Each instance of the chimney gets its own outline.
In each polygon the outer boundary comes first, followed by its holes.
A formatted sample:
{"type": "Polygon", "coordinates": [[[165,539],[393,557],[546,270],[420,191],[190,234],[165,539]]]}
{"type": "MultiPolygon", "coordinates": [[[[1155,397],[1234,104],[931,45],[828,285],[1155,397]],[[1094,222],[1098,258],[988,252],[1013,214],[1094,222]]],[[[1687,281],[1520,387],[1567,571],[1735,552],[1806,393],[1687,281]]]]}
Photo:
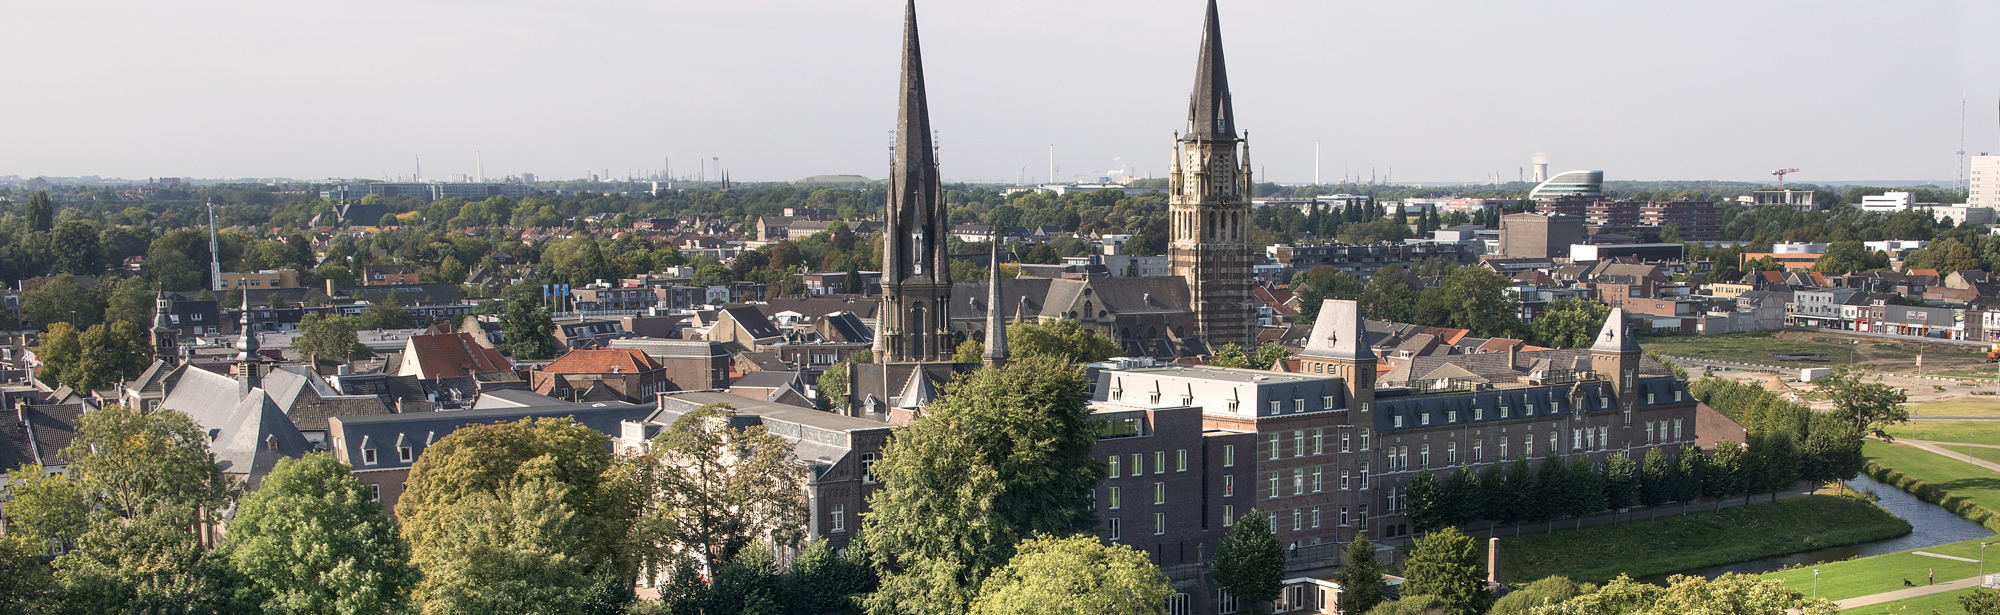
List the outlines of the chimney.
{"type": "Polygon", "coordinates": [[[1507,351],[1507,357],[1508,361],[1507,364],[1510,369],[1513,369],[1517,367],[1516,358],[1516,346],[1510,345],[1507,351]]]}
{"type": "Polygon", "coordinates": [[[1488,561],[1488,574],[1487,583],[1489,587],[1497,585],[1497,559],[1498,537],[1489,538],[1488,561]]]}

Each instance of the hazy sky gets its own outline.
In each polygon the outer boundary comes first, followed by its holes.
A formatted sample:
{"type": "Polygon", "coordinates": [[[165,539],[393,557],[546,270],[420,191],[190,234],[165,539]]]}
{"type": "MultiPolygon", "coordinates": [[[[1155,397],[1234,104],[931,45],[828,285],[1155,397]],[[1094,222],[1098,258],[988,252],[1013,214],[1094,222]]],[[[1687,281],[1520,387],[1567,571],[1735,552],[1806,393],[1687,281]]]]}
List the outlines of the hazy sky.
{"type": "MultiPolygon", "coordinates": [[[[0,43],[0,78],[7,83],[0,121],[0,176],[302,177],[408,175],[418,154],[429,178],[472,172],[477,151],[490,177],[530,171],[544,178],[657,171],[670,156],[674,175],[692,175],[697,158],[719,157],[737,181],[791,180],[818,173],[885,177],[899,59],[901,0],[581,1],[112,2],[8,0],[0,43]]],[[[1970,96],[1966,150],[2000,152],[2000,3],[1969,1],[1490,2],[1222,0],[1220,11],[1239,127],[1251,132],[1253,159],[1273,182],[1313,181],[1315,140],[1320,143],[1319,179],[1390,172],[1401,182],[1512,180],[1536,152],[1546,153],[1554,170],[1603,169],[1609,179],[1768,179],[1771,168],[1798,167],[1794,181],[1953,179],[1959,142],[1961,92],[1970,96]]],[[[1184,125],[1202,15],[1202,0],[925,0],[918,5],[932,109],[946,180],[1047,180],[1051,143],[1062,180],[1126,166],[1141,176],[1164,173],[1171,133],[1184,125]]]]}

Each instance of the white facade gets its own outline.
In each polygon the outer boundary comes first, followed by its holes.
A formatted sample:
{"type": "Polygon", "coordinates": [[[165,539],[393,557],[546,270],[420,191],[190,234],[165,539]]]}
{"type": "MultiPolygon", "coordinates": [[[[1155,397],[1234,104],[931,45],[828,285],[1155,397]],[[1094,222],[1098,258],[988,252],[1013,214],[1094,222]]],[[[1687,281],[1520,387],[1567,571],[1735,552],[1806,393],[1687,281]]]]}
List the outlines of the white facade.
{"type": "Polygon", "coordinates": [[[1977,225],[1993,224],[1995,220],[1995,209],[1991,207],[1964,205],[1947,205],[1925,204],[1916,208],[1930,211],[1937,220],[1942,221],[1948,218],[1955,224],[1962,224],[1969,223],[1977,225]]]}
{"type": "Polygon", "coordinates": [[[1967,206],[2000,208],[2000,156],[1980,155],[1971,158],[1967,206]]]}
{"type": "Polygon", "coordinates": [[[1829,244],[1821,243],[1778,243],[1773,245],[1773,253],[1778,254],[1823,254],[1827,248],[1829,244]]]}
{"type": "Polygon", "coordinates": [[[1878,195],[1863,196],[1861,206],[1864,211],[1891,213],[1909,209],[1916,204],[1913,193],[1893,191],[1878,195]]]}
{"type": "Polygon", "coordinates": [[[1876,241],[1864,242],[1864,246],[1869,250],[1887,252],[1893,255],[1905,251],[1924,248],[1928,245],[1929,241],[1907,240],[1893,240],[1889,241],[1876,241]]]}

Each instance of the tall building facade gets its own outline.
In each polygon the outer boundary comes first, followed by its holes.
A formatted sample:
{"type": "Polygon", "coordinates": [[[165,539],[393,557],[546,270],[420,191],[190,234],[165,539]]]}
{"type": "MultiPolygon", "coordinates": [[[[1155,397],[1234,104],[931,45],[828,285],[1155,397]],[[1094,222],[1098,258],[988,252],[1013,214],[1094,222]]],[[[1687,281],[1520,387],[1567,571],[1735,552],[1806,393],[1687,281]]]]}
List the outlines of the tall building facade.
{"type": "Polygon", "coordinates": [[[881,277],[882,295],[874,352],[876,363],[950,362],[954,350],[948,325],[952,284],[945,244],[948,229],[941,201],[941,186],[933,146],[913,0],[906,6],[906,26],[898,118],[891,172],[881,277]]]}
{"type": "Polygon", "coordinates": [[[1971,158],[1966,205],[1976,207],[1989,207],[2000,209],[2000,156],[1982,154],[1971,158]]]}
{"type": "Polygon", "coordinates": [[[1185,279],[1199,328],[1198,334],[1211,348],[1232,342],[1246,347],[1254,345],[1255,302],[1251,294],[1252,263],[1250,199],[1253,185],[1247,142],[1236,132],[1216,8],[1213,0],[1208,5],[1186,133],[1177,136],[1171,170],[1169,204],[1171,235],[1169,250],[1173,274],[1185,279]]]}

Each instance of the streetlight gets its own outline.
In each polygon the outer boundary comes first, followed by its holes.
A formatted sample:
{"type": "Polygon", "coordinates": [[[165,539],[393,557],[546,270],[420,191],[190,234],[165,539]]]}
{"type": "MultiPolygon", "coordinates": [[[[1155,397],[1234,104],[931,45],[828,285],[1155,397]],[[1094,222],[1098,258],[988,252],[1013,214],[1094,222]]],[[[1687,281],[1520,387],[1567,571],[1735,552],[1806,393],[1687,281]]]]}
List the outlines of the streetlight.
{"type": "Polygon", "coordinates": [[[1984,583],[1984,575],[1983,571],[1984,559],[1984,552],[1989,543],[1983,542],[1981,544],[1982,551],[1982,555],[1980,565],[1980,574],[1982,577],[1982,583],[1984,583]]]}
{"type": "Polygon", "coordinates": [[[1817,597],[1817,583],[1820,573],[1820,569],[1813,569],[1814,577],[1814,581],[1813,596],[1815,600],[1817,597]]]}

